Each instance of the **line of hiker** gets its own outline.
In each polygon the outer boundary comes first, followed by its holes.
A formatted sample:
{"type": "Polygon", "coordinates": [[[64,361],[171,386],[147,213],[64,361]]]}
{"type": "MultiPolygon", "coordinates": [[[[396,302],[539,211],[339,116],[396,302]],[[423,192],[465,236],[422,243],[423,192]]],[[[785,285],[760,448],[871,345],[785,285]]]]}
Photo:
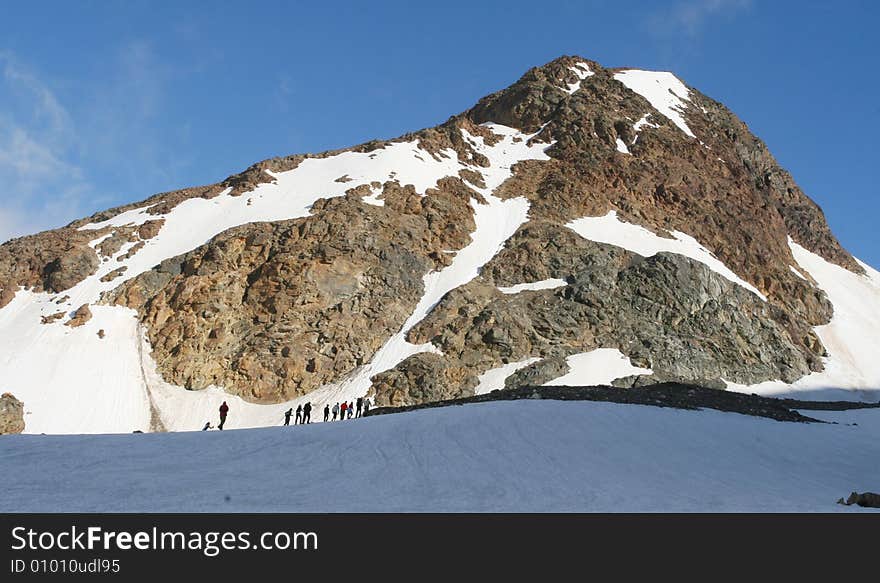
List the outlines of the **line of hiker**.
{"type": "MultiPolygon", "coordinates": [[[[370,410],[370,399],[359,397],[356,401],[337,403],[331,408],[328,402],[325,406],[323,412],[323,422],[331,421],[331,412],[333,421],[360,418],[370,410]]],[[[312,404],[309,402],[297,406],[295,413],[292,407],[284,412],[284,426],[289,426],[291,417],[294,417],[294,425],[311,423],[312,404]]],[[[219,409],[220,421],[216,429],[223,430],[229,410],[228,404],[224,400],[219,409]]],[[[203,431],[215,428],[209,420],[203,427],[203,431]]]]}
{"type": "MultiPolygon", "coordinates": [[[[342,402],[341,407],[338,401],[329,411],[332,412],[332,421],[349,419],[361,417],[369,411],[370,407],[370,399],[359,398],[354,402],[342,402]]],[[[325,422],[329,419],[328,410],[325,406],[325,422]]]]}
{"type": "MultiPolygon", "coordinates": [[[[332,415],[332,421],[342,420],[362,417],[370,408],[370,399],[359,397],[356,401],[337,403],[331,408],[328,402],[325,406],[323,412],[323,422],[331,421],[331,413],[332,415]]],[[[304,405],[298,405],[295,413],[294,424],[306,424],[310,423],[311,403],[308,402],[304,405]]],[[[290,425],[290,419],[294,414],[292,407],[284,413],[284,426],[290,425]]]]}
{"type": "MultiPolygon", "coordinates": [[[[307,402],[305,405],[299,404],[295,413],[295,419],[294,424],[310,424],[311,420],[310,418],[312,407],[311,403],[307,402]]],[[[290,425],[290,419],[293,414],[293,409],[291,408],[284,413],[284,425],[286,426],[290,425]]]]}

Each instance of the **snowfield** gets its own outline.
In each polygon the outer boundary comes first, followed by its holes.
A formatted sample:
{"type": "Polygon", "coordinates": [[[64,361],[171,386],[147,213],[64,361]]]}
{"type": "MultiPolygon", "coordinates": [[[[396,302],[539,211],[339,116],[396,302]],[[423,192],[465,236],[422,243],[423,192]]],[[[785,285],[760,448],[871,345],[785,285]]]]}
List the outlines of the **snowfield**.
{"type": "Polygon", "coordinates": [[[600,348],[588,352],[577,354],[567,357],[566,362],[570,369],[567,374],[545,383],[544,386],[587,386],[610,385],[615,379],[636,375],[653,375],[653,370],[633,366],[629,359],[617,349],[600,348]]]}
{"type": "Polygon", "coordinates": [[[517,294],[526,291],[538,291],[548,289],[553,289],[568,285],[564,279],[552,278],[536,282],[522,283],[507,287],[498,287],[499,291],[505,294],[517,294]]]}
{"type": "MultiPolygon", "coordinates": [[[[873,512],[834,503],[852,491],[880,490],[880,409],[804,413],[839,424],[789,423],[714,411],[689,411],[598,402],[526,400],[454,406],[326,424],[242,430],[133,435],[31,436],[0,436],[0,512],[503,512],[873,512]]],[[[240,413],[233,406],[230,421],[240,413]]]]}

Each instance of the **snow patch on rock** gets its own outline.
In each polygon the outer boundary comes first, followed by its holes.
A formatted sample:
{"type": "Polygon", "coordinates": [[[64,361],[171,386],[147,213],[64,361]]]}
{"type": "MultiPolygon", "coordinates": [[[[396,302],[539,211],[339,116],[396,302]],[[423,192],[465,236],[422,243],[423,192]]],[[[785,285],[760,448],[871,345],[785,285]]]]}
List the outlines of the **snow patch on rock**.
{"type": "Polygon", "coordinates": [[[579,90],[581,86],[581,82],[594,74],[587,63],[583,62],[579,62],[574,65],[569,67],[569,70],[573,72],[577,76],[578,80],[574,83],[568,84],[566,89],[564,89],[569,95],[573,94],[579,90]]]}
{"type": "Polygon", "coordinates": [[[614,78],[646,99],[654,109],[669,119],[687,135],[691,137],[696,137],[686,123],[682,115],[690,99],[690,91],[676,76],[669,72],[662,72],[638,70],[626,70],[615,74],[614,78]]]}
{"type": "Polygon", "coordinates": [[[518,362],[508,363],[485,372],[479,376],[479,384],[474,390],[474,394],[479,395],[488,393],[496,389],[504,389],[506,379],[519,370],[541,360],[540,358],[529,358],[518,362]]]}
{"type": "Polygon", "coordinates": [[[747,386],[728,382],[728,389],[767,396],[790,395],[800,399],[819,400],[845,400],[880,401],[880,326],[880,272],[860,261],[860,265],[866,270],[864,275],[857,274],[831,263],[806,249],[789,238],[789,246],[800,268],[811,276],[825,293],[834,307],[834,313],[830,323],[814,329],[829,354],[824,360],[825,369],[806,376],[791,384],[773,381],[747,386]]]}
{"type": "Polygon", "coordinates": [[[545,383],[544,386],[584,386],[607,385],[619,378],[636,375],[653,375],[653,370],[634,366],[626,356],[617,349],[601,348],[588,352],[577,354],[567,357],[566,362],[570,369],[569,373],[545,383]]]}
{"type": "Polygon", "coordinates": [[[720,275],[755,294],[763,300],[768,300],[758,289],[738,276],[691,236],[678,231],[671,231],[672,239],[662,238],[641,226],[621,221],[617,216],[616,211],[610,211],[607,215],[598,217],[586,217],[569,222],[566,226],[588,240],[618,246],[648,258],[660,252],[666,252],[680,254],[702,263],[720,275]]]}
{"type": "Polygon", "coordinates": [[[789,266],[790,269],[796,276],[805,281],[809,281],[808,278],[803,275],[798,269],[793,266],[789,266]]]}
{"type": "Polygon", "coordinates": [[[552,278],[536,282],[515,284],[515,285],[507,287],[498,287],[499,291],[505,294],[517,294],[526,291],[536,291],[556,288],[566,286],[567,282],[562,279],[552,278]]]}

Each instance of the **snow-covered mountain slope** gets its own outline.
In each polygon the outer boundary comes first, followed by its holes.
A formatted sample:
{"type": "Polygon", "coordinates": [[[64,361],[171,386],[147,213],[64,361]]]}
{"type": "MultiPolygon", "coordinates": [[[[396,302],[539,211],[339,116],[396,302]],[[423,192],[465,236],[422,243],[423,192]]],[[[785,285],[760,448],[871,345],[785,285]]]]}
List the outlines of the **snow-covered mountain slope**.
{"type": "MultiPolygon", "coordinates": [[[[333,180],[343,175],[367,183],[386,180],[393,173],[403,184],[413,184],[419,194],[436,186],[437,181],[467,168],[453,151],[433,157],[413,143],[394,144],[373,154],[347,152],[327,158],[305,160],[294,170],[273,175],[275,182],[262,185],[246,196],[233,197],[226,193],[209,200],[198,198],[185,201],[165,215],[147,215],[148,207],[124,212],[106,221],[84,225],[78,230],[99,232],[108,227],[138,226],[149,220],[165,220],[161,229],[135,256],[125,257],[134,243],[125,244],[115,255],[107,257],[96,272],[65,293],[60,303],[56,294],[21,291],[0,313],[0,368],[0,377],[27,406],[26,431],[30,433],[122,432],[151,429],[151,412],[155,413],[165,430],[187,430],[200,427],[225,399],[247,412],[229,423],[231,428],[269,425],[286,409],[309,401],[318,407],[366,396],[371,376],[393,367],[412,354],[436,349],[430,345],[414,346],[405,341],[406,332],[421,320],[448,291],[470,281],[526,219],[529,205],[525,199],[500,200],[491,193],[511,175],[511,167],[520,160],[546,159],[543,151],[551,144],[529,141],[534,137],[503,126],[489,124],[488,128],[502,140],[490,146],[481,137],[464,135],[475,150],[490,162],[481,173],[483,202],[473,201],[475,226],[470,245],[457,252],[448,268],[424,276],[424,295],[403,327],[376,353],[371,362],[338,383],[330,384],[303,398],[268,407],[252,405],[214,388],[195,395],[165,383],[150,361],[150,348],[141,336],[135,311],[119,306],[94,306],[92,319],[77,328],[39,324],[42,317],[61,311],[72,313],[77,306],[97,303],[103,294],[164,260],[191,250],[227,228],[255,221],[282,220],[305,216],[318,197],[343,196],[350,186],[333,180]],[[119,268],[127,269],[119,278],[104,282],[105,275],[119,268]]],[[[100,235],[91,243],[94,247],[110,235],[100,235]]]]}
{"type": "Polygon", "coordinates": [[[875,489],[880,477],[880,409],[806,413],[838,424],[782,422],[714,411],[690,411],[594,402],[526,400],[447,407],[326,424],[235,431],[164,434],[80,436],[9,436],[0,440],[0,512],[106,511],[115,512],[422,512],[433,511],[512,512],[872,512],[834,503],[851,492],[875,489]]]}
{"type": "Polygon", "coordinates": [[[316,409],[370,395],[378,404],[407,404],[484,392],[512,383],[549,384],[678,380],[771,394],[794,392],[807,399],[819,389],[841,389],[834,398],[880,400],[875,316],[880,313],[877,272],[854,259],[837,243],[820,212],[734,114],[669,73],[610,69],[578,57],[565,57],[529,71],[522,79],[441,125],[391,141],[371,143],[348,150],[265,161],[216,185],[168,193],[74,223],[68,227],[0,245],[0,389],[23,401],[26,433],[89,433],[199,429],[225,400],[233,407],[229,428],[273,426],[287,409],[309,401],[316,409]]]}

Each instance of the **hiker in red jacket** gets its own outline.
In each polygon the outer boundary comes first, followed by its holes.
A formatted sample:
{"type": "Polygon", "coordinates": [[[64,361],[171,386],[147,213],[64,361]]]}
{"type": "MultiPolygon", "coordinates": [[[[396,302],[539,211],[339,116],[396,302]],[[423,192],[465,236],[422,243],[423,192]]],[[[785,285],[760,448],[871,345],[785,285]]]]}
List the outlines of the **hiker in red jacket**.
{"type": "Polygon", "coordinates": [[[347,407],[348,407],[347,402],[343,402],[340,409],[341,413],[340,416],[340,420],[344,420],[345,418],[347,407]]]}
{"type": "Polygon", "coordinates": [[[222,430],[226,420],[227,415],[229,408],[225,400],[219,408],[220,418],[220,423],[218,427],[219,430],[222,430]]]}

